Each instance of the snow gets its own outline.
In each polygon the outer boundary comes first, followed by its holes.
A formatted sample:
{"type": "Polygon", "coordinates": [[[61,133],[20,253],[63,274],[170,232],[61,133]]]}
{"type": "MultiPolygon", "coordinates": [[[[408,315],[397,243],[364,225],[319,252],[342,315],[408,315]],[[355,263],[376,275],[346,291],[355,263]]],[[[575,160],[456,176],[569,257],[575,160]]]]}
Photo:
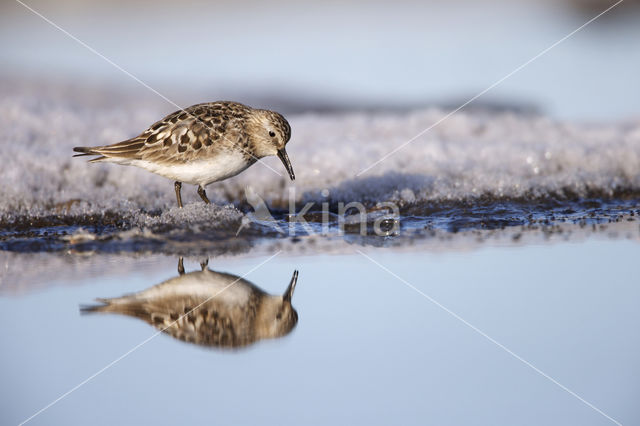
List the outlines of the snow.
{"type": "MultiPolygon", "coordinates": [[[[172,181],[133,167],[108,164],[89,164],[82,158],[72,158],[73,146],[109,144],[134,136],[156,120],[176,109],[172,105],[134,99],[121,93],[108,95],[108,88],[74,90],[44,85],[25,90],[4,85],[0,102],[0,157],[4,163],[0,171],[3,188],[0,203],[0,218],[6,221],[25,216],[101,214],[107,211],[132,217],[142,228],[151,222],[218,221],[222,223],[236,223],[244,215],[236,207],[245,201],[245,188],[249,186],[272,207],[287,208],[290,184],[298,202],[343,202],[360,201],[369,205],[389,201],[405,204],[426,204],[454,200],[474,202],[479,196],[523,200],[589,196],[614,197],[622,192],[635,193],[640,190],[640,120],[614,123],[588,124],[555,121],[545,116],[476,110],[456,113],[411,142],[406,143],[449,113],[436,108],[402,113],[301,114],[288,116],[294,134],[287,147],[297,178],[291,184],[284,169],[276,157],[263,159],[268,166],[258,163],[238,176],[209,186],[207,191],[215,206],[177,210],[172,181]],[[402,148],[362,174],[357,175],[404,143],[402,148]]],[[[182,191],[185,204],[201,203],[193,186],[184,185],[182,191]]]]}

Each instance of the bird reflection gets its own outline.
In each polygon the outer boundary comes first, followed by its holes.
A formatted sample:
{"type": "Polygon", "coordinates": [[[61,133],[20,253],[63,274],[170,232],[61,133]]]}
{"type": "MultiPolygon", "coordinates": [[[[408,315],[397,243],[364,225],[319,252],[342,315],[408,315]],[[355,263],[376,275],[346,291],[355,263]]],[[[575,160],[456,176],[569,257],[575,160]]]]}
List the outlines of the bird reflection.
{"type": "Polygon", "coordinates": [[[140,292],[116,298],[96,299],[103,304],[80,308],[83,313],[103,312],[123,314],[141,319],[160,330],[180,340],[200,345],[225,348],[238,348],[250,345],[262,339],[282,337],[290,333],[297,323],[298,315],[291,302],[297,281],[298,271],[294,271],[291,280],[283,295],[270,295],[250,282],[232,274],[215,272],[209,269],[206,262],[201,264],[202,270],[185,273],[182,257],[178,263],[179,275],[140,292]]]}

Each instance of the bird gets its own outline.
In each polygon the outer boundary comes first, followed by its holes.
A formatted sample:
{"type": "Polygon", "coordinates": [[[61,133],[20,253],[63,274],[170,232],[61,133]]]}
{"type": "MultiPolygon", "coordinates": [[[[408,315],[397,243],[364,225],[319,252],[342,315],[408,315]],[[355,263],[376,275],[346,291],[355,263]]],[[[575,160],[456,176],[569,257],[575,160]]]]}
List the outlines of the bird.
{"type": "Polygon", "coordinates": [[[204,188],[209,184],[227,179],[240,173],[263,157],[277,155],[282,162],[291,180],[295,180],[295,175],[285,147],[291,137],[291,128],[285,117],[274,111],[254,108],[235,102],[225,101],[198,104],[174,112],[153,124],[137,136],[111,145],[88,147],[74,147],[75,156],[97,156],[88,162],[105,162],[136,166],[174,181],[174,185],[178,206],[182,208],[181,190],[183,182],[199,186],[197,192],[205,203],[210,204],[204,188]]]}
{"type": "Polygon", "coordinates": [[[298,278],[298,270],[294,271],[291,280],[283,295],[271,295],[252,283],[236,275],[212,271],[204,262],[200,271],[185,273],[182,257],[178,263],[179,275],[140,292],[115,298],[98,298],[99,305],[81,307],[81,313],[115,313],[139,318],[163,332],[179,340],[203,346],[222,348],[239,348],[246,347],[262,339],[282,337],[290,333],[297,324],[298,315],[291,302],[298,278]]]}

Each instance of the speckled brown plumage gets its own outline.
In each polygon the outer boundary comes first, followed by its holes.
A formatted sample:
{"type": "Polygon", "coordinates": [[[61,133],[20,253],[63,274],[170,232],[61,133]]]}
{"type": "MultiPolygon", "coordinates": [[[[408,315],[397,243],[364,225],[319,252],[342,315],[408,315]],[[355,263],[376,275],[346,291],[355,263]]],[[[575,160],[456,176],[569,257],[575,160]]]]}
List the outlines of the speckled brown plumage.
{"type": "MultiPolygon", "coordinates": [[[[194,105],[184,110],[178,110],[155,123],[136,137],[111,145],[91,148],[92,153],[108,157],[117,157],[165,163],[187,162],[197,158],[201,159],[216,155],[222,150],[243,149],[246,160],[254,162],[258,159],[251,153],[247,131],[247,118],[253,109],[242,104],[231,102],[215,102],[194,105]]],[[[97,158],[90,161],[99,161],[103,158],[97,158]]]]}
{"type": "Polygon", "coordinates": [[[287,334],[295,327],[298,318],[297,313],[291,305],[291,299],[297,279],[297,270],[283,296],[270,295],[251,283],[234,275],[211,271],[203,267],[202,271],[185,274],[183,268],[179,277],[173,278],[139,293],[111,299],[97,299],[104,304],[83,308],[83,312],[110,312],[136,317],[177,339],[199,345],[232,348],[247,346],[261,339],[279,337],[287,334]]]}

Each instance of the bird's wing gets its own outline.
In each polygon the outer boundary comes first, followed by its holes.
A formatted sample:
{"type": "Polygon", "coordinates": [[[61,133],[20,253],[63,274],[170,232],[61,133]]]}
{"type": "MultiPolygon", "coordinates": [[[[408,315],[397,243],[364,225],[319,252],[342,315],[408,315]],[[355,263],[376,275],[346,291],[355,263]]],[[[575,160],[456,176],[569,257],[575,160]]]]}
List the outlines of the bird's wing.
{"type": "Polygon", "coordinates": [[[231,117],[227,120],[219,122],[208,120],[198,117],[188,117],[160,128],[147,137],[144,144],[139,150],[140,159],[160,163],[178,163],[187,162],[195,158],[205,159],[214,156],[223,150],[228,150],[235,146],[248,150],[248,139],[244,130],[244,124],[241,119],[231,117]]]}
{"type": "Polygon", "coordinates": [[[205,303],[200,305],[193,300],[183,298],[179,300],[171,300],[170,307],[156,302],[151,306],[147,306],[149,313],[148,322],[157,328],[180,340],[201,345],[221,347],[239,347],[247,345],[254,337],[252,333],[246,334],[251,327],[247,326],[254,318],[233,315],[228,311],[229,307],[214,303],[205,303]],[[234,316],[237,320],[247,324],[241,324],[233,321],[234,316]]]}
{"type": "Polygon", "coordinates": [[[82,308],[84,313],[100,312],[108,312],[131,316],[141,319],[158,329],[180,340],[207,346],[228,347],[237,347],[244,346],[255,340],[254,334],[250,332],[255,310],[249,310],[246,315],[235,315],[229,310],[233,307],[198,297],[190,296],[176,296],[152,299],[138,299],[134,297],[110,299],[98,299],[104,304],[82,308]],[[242,324],[232,321],[233,316],[239,318],[242,324]]]}
{"type": "Polygon", "coordinates": [[[76,147],[75,151],[90,155],[100,155],[110,158],[116,158],[151,161],[159,163],[177,163],[188,162],[196,157],[203,159],[215,155],[222,150],[230,149],[232,145],[248,152],[248,138],[244,129],[244,114],[247,107],[237,104],[232,104],[233,108],[229,108],[230,103],[218,102],[214,103],[195,105],[183,110],[179,110],[165,117],[134,138],[111,145],[91,148],[76,147]]]}

